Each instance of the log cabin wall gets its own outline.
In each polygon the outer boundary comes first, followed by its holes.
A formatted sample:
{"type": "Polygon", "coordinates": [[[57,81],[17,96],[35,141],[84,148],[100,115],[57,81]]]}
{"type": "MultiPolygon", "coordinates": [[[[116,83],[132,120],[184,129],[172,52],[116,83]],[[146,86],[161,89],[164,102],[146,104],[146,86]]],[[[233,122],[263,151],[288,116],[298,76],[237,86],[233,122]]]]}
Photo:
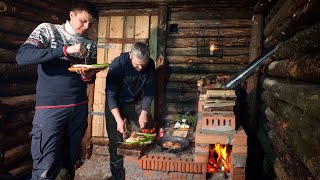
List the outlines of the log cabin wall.
{"type": "MultiPolygon", "coordinates": [[[[37,76],[35,65],[25,66],[17,66],[15,59],[16,53],[20,45],[22,45],[34,28],[39,24],[43,22],[60,23],[64,23],[68,16],[68,8],[71,3],[60,0],[56,1],[48,0],[44,1],[20,0],[1,0],[0,3],[0,88],[0,174],[9,173],[16,176],[24,176],[30,173],[32,168],[32,161],[30,153],[30,139],[28,134],[31,130],[35,103],[35,88],[37,76]]],[[[5,177],[0,175],[0,179],[5,177]]]]}
{"type": "Polygon", "coordinates": [[[213,80],[218,75],[224,75],[231,76],[245,67],[248,62],[249,56],[249,48],[252,25],[251,17],[252,19],[253,5],[248,1],[227,1],[220,0],[216,1],[204,1],[195,5],[169,6],[169,15],[167,33],[167,38],[166,61],[168,65],[167,69],[166,102],[166,113],[165,119],[170,120],[174,120],[178,115],[189,114],[195,116],[197,112],[198,92],[197,85],[197,81],[201,79],[213,80]],[[222,40],[223,52],[222,57],[202,57],[197,51],[197,42],[204,38],[212,39],[218,36],[218,30],[222,40]],[[170,29],[173,25],[177,26],[177,32],[172,33],[170,29]]]}
{"type": "Polygon", "coordinates": [[[296,0],[266,1],[260,0],[255,7],[255,17],[262,16],[256,23],[262,26],[261,46],[265,49],[277,47],[268,64],[263,67],[260,81],[261,94],[259,104],[260,115],[258,119],[258,126],[257,135],[264,152],[264,176],[269,178],[286,179],[320,179],[320,148],[319,144],[320,135],[319,131],[320,127],[320,65],[319,61],[320,43],[320,2],[316,0],[296,0]]]}

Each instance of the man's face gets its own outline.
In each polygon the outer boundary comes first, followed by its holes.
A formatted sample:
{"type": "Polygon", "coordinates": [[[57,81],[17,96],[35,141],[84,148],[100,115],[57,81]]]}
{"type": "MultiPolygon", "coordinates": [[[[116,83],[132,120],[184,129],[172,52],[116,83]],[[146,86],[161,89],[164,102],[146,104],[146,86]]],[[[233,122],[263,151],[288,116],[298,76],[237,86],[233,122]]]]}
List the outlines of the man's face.
{"type": "Polygon", "coordinates": [[[70,15],[70,23],[72,27],[76,32],[76,33],[81,35],[85,34],[90,27],[93,22],[93,20],[92,16],[85,11],[71,11],[69,15],[70,15]]]}
{"type": "Polygon", "coordinates": [[[137,70],[139,72],[143,71],[147,66],[149,61],[150,60],[141,60],[136,57],[130,53],[128,54],[130,54],[130,58],[132,62],[132,64],[135,70],[137,70]]]}

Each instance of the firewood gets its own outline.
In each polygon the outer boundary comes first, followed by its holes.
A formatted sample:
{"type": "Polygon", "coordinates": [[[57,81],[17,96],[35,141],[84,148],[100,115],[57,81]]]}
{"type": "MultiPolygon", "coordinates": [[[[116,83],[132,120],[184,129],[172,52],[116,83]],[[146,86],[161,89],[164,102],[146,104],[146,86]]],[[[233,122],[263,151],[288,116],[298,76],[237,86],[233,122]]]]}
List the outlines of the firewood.
{"type": "Polygon", "coordinates": [[[13,50],[2,48],[0,48],[0,63],[15,63],[16,61],[16,52],[13,50]]]}
{"type": "Polygon", "coordinates": [[[319,13],[320,9],[320,5],[317,0],[313,0],[309,1],[302,7],[297,10],[292,17],[290,17],[286,20],[271,34],[264,40],[264,47],[268,49],[273,47],[279,43],[287,39],[293,35],[298,31],[312,24],[320,19],[319,13]]]}
{"type": "Polygon", "coordinates": [[[169,55],[168,54],[167,59],[170,64],[247,64],[248,62],[248,55],[241,55],[223,56],[222,58],[214,57],[197,57],[196,55],[192,56],[173,55],[169,55]]]}
{"type": "Polygon", "coordinates": [[[314,54],[310,55],[310,54],[302,57],[296,58],[291,58],[279,61],[274,61],[269,64],[264,70],[264,71],[267,75],[285,78],[307,82],[318,84],[320,83],[320,54],[314,54]]]}
{"type": "Polygon", "coordinates": [[[267,25],[264,30],[264,37],[266,37],[270,35],[277,27],[283,23],[285,19],[286,19],[295,13],[298,8],[304,5],[307,1],[308,0],[288,0],[284,2],[282,6],[267,25]]]}
{"type": "Polygon", "coordinates": [[[285,81],[280,79],[267,77],[262,80],[263,87],[267,90],[271,92],[273,94],[277,94],[278,98],[287,102],[301,109],[305,113],[319,120],[320,120],[320,85],[300,83],[294,83],[289,81],[285,81]]]}
{"type": "Polygon", "coordinates": [[[21,66],[11,63],[3,63],[5,64],[0,64],[0,80],[20,81],[23,80],[32,80],[36,81],[37,77],[36,65],[21,66]]]}
{"type": "Polygon", "coordinates": [[[231,98],[235,98],[236,96],[235,91],[233,90],[207,90],[206,97],[209,98],[218,97],[231,98]]]}
{"type": "Polygon", "coordinates": [[[286,59],[292,57],[311,53],[315,53],[319,51],[320,47],[320,23],[316,24],[296,33],[294,36],[287,40],[281,43],[275,51],[273,56],[277,59],[286,59]]]}
{"type": "Polygon", "coordinates": [[[1,84],[3,86],[1,87],[6,87],[4,88],[0,88],[0,96],[3,97],[9,97],[13,96],[26,95],[35,94],[36,88],[36,82],[28,82],[10,83],[6,82],[1,84]]]}

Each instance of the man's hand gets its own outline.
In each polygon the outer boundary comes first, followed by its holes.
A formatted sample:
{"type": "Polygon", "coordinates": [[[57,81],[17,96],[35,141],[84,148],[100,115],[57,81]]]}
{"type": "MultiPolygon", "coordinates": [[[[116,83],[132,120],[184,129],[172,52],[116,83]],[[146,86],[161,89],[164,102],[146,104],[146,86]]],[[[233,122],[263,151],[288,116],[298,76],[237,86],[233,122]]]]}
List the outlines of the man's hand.
{"type": "Polygon", "coordinates": [[[124,134],[127,130],[126,131],[126,126],[125,121],[121,119],[122,120],[118,120],[116,121],[117,123],[117,129],[120,133],[124,134]]]}
{"type": "Polygon", "coordinates": [[[80,42],[79,44],[71,45],[73,46],[68,46],[66,49],[67,54],[71,54],[78,53],[81,58],[85,57],[86,56],[88,52],[85,46],[83,46],[80,42]]]}
{"type": "Polygon", "coordinates": [[[84,79],[87,80],[93,79],[91,78],[98,72],[96,71],[85,71],[84,69],[80,68],[78,69],[76,69],[76,73],[81,74],[84,79]]]}
{"type": "Polygon", "coordinates": [[[143,109],[139,117],[139,122],[140,128],[145,128],[146,124],[148,120],[148,112],[144,110],[143,109]]]}

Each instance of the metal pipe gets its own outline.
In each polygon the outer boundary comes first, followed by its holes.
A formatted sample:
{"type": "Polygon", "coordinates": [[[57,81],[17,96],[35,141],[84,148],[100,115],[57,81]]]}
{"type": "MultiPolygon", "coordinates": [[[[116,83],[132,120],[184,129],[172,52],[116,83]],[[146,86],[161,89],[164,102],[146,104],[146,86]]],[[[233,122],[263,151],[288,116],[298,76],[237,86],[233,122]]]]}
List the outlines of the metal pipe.
{"type": "Polygon", "coordinates": [[[272,55],[275,50],[276,50],[278,46],[271,50],[267,53],[259,57],[254,61],[252,62],[244,69],[231,78],[229,81],[222,85],[222,88],[225,89],[235,89],[235,88],[246,80],[260,68],[261,64],[271,55],[272,55]]]}

